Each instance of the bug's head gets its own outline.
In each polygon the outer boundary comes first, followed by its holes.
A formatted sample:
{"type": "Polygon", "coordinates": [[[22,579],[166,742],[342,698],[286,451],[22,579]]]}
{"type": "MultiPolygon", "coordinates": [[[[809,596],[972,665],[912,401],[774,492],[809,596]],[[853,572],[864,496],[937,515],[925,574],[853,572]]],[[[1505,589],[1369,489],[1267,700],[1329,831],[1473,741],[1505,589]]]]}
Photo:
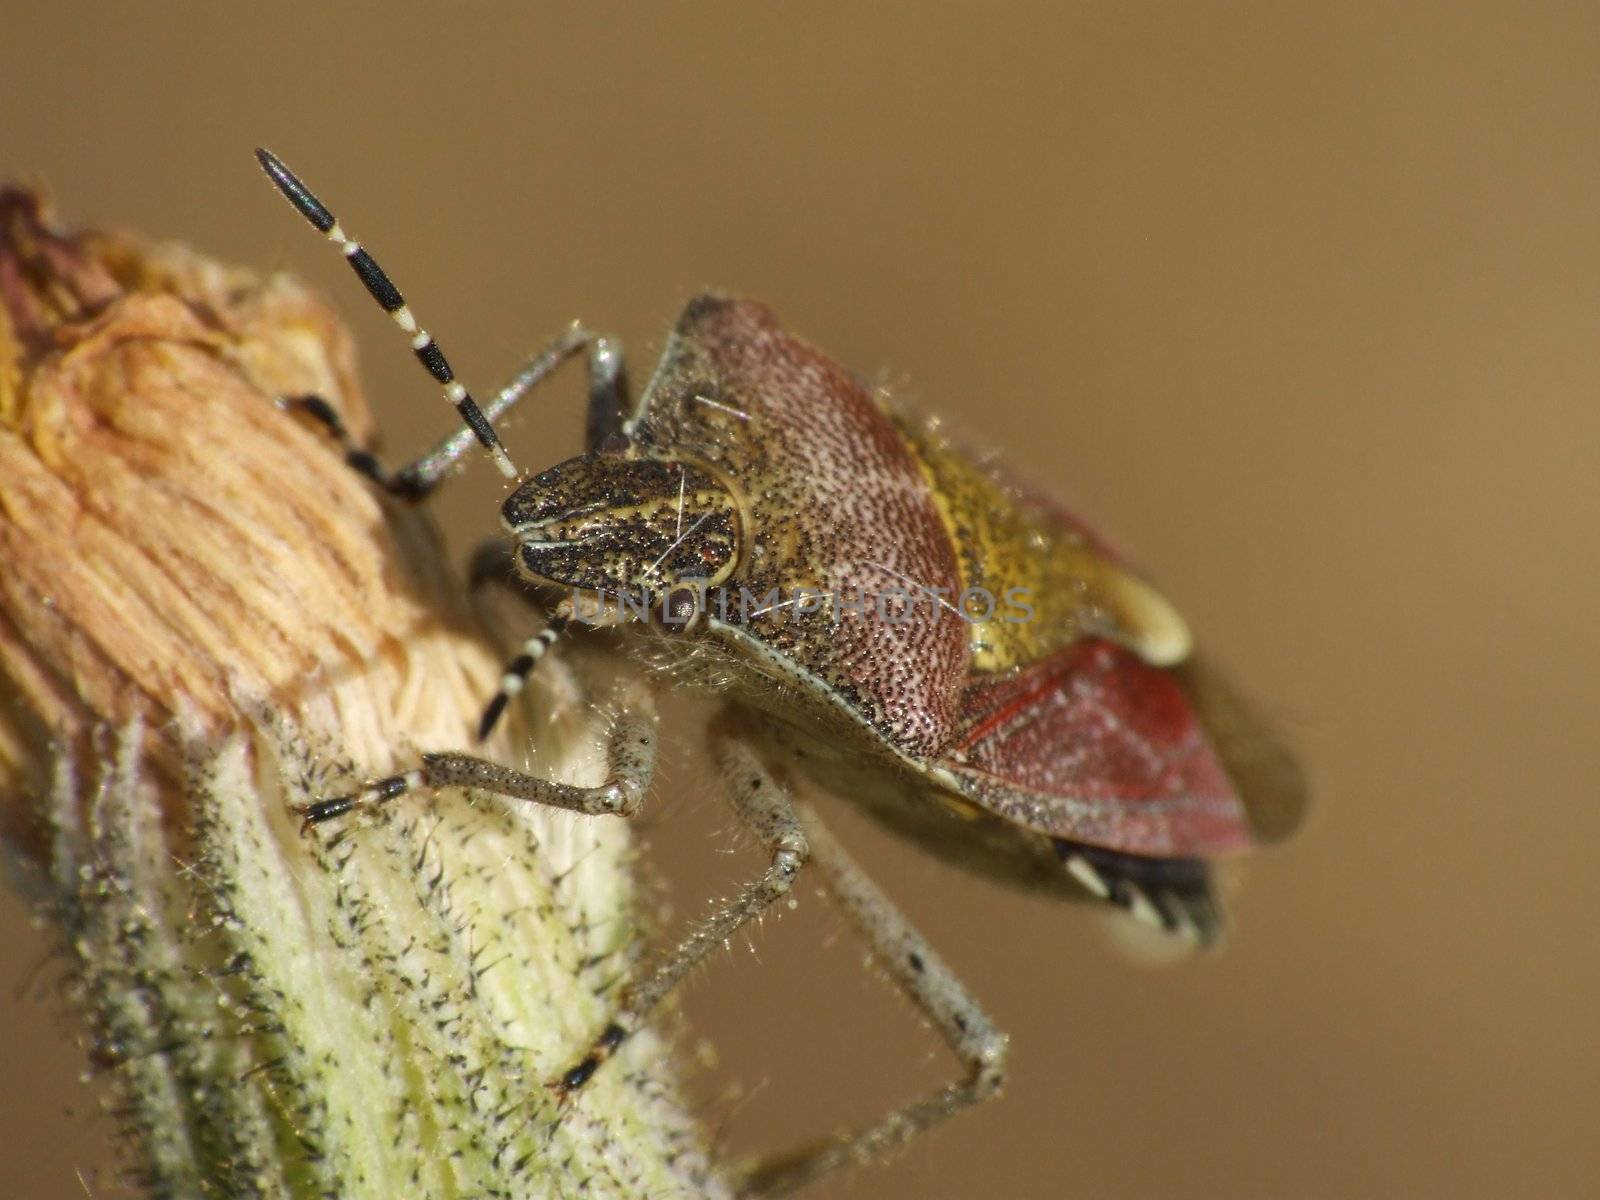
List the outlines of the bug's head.
{"type": "Polygon", "coordinates": [[[736,501],[729,489],[705,469],[686,463],[591,453],[569,459],[525,481],[503,504],[502,517],[517,543],[516,559],[519,569],[535,579],[578,590],[659,598],[681,588],[714,587],[730,578],[740,553],[740,523],[736,501]]]}

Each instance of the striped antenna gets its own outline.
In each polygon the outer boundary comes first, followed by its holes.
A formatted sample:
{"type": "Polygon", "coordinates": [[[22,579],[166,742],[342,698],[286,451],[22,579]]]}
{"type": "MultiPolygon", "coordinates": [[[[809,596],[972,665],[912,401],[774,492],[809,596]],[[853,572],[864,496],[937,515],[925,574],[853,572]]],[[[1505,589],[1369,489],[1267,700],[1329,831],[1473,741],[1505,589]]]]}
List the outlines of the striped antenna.
{"type": "Polygon", "coordinates": [[[255,153],[266,174],[296,210],[338,247],[370,295],[408,336],[415,356],[443,388],[445,396],[507,479],[516,479],[516,469],[487,416],[457,378],[444,355],[427,331],[420,329],[403,296],[369,253],[345,233],[329,209],[274,155],[262,148],[255,153]]]}

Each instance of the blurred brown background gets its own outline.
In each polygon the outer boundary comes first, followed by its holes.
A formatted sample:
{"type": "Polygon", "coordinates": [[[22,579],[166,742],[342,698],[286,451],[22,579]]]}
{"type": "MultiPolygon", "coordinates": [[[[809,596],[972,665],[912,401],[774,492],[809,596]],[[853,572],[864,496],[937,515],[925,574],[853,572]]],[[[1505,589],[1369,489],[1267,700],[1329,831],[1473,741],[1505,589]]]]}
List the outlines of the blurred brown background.
{"type": "MultiPolygon", "coordinates": [[[[847,363],[895,376],[1065,496],[1137,554],[1236,674],[1295,734],[1317,783],[1315,812],[1298,840],[1249,864],[1225,954],[1164,972],[1129,967],[1084,912],[1001,891],[918,857],[834,804],[835,824],[1014,1034],[1014,1082],[1005,1098],[884,1168],[817,1193],[896,1197],[1295,1197],[1592,1195],[1600,1168],[1596,1063],[1597,605],[1596,476],[1600,415],[1600,14],[1593,4],[1317,4],[818,6],[669,5],[94,8],[0,5],[0,171],[47,182],[68,219],[125,225],[319,281],[352,315],[392,453],[415,448],[448,425],[445,408],[333,255],[267,188],[248,152],[264,142],[303,172],[392,271],[466,377],[483,392],[573,316],[623,335],[640,378],[679,303],[705,284],[758,296],[847,363]]],[[[686,1009],[721,1058],[696,1084],[733,1146],[749,1150],[871,1114],[954,1071],[809,887],[799,907],[693,984],[686,1009]]],[[[0,1193],[45,1199],[119,1195],[75,1050],[21,902],[5,896],[0,964],[0,1193]]],[[[681,918],[755,864],[723,853],[727,819],[681,751],[647,836],[681,918]]],[[[520,461],[554,462],[579,446],[581,406],[576,372],[510,431],[520,461]]],[[[492,525],[497,484],[478,468],[441,505],[460,549],[492,525]]]]}

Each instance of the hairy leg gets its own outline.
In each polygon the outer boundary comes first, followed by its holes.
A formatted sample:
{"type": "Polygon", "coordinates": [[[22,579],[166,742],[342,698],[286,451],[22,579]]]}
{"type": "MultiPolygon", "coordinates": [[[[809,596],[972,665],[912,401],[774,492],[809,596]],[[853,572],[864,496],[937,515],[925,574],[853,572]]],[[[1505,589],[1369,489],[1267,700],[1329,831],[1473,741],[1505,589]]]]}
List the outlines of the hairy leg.
{"type": "Polygon", "coordinates": [[[460,753],[424,753],[420,766],[410,771],[371,781],[355,793],[314,802],[299,811],[306,826],[322,823],[356,810],[388,802],[417,789],[455,786],[472,788],[589,815],[631,816],[638,812],[654,772],[657,744],[657,719],[652,704],[641,698],[618,717],[608,737],[608,769],[605,781],[598,786],[579,786],[538,778],[484,759],[460,753]]]}
{"type": "Polygon", "coordinates": [[[1007,1043],[972,994],[892,902],[877,888],[808,807],[798,813],[814,861],[829,890],[868,945],[876,961],[932,1023],[966,1069],[961,1079],[872,1123],[764,1160],[751,1169],[743,1182],[742,1195],[768,1197],[786,1194],[839,1167],[877,1162],[938,1123],[998,1093],[1003,1082],[1007,1043]]]}
{"type": "Polygon", "coordinates": [[[746,828],[757,837],[769,856],[769,865],[732,898],[716,907],[623,993],[617,1011],[584,1058],[551,1085],[564,1094],[579,1089],[622,1042],[645,1022],[650,1012],[708,953],[789,893],[810,851],[787,789],[770,774],[755,751],[743,740],[730,736],[717,739],[714,750],[727,799],[746,828]]]}

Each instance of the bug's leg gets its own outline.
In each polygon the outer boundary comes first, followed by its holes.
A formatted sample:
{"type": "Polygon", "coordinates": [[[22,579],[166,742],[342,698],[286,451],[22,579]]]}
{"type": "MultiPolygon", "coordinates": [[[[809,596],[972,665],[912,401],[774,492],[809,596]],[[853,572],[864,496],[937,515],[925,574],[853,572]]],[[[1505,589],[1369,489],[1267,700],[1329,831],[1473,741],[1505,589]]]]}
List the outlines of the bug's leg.
{"type": "Polygon", "coordinates": [[[623,993],[617,1011],[584,1058],[550,1085],[564,1095],[582,1087],[618,1046],[641,1025],[653,1008],[713,949],[722,944],[740,928],[789,893],[809,854],[808,842],[786,788],[772,777],[749,744],[733,737],[718,740],[715,747],[717,763],[729,801],[744,825],[758,837],[770,856],[768,868],[698,924],[691,933],[623,993]]]}
{"type": "Polygon", "coordinates": [[[314,802],[298,811],[306,827],[331,820],[357,809],[388,802],[409,792],[426,788],[465,787],[594,816],[612,815],[628,817],[638,812],[654,772],[658,724],[652,704],[642,698],[617,717],[608,737],[606,780],[598,786],[578,786],[539,778],[484,759],[460,753],[424,753],[420,767],[411,771],[371,781],[355,793],[314,802]]]}
{"type": "MultiPolygon", "coordinates": [[[[587,353],[590,422],[595,414],[622,410],[626,402],[626,383],[621,350],[616,340],[575,324],[530,359],[511,381],[499,390],[482,412],[489,422],[496,422],[569,358],[581,352],[587,353]]],[[[350,467],[395,495],[416,501],[427,497],[446,477],[455,464],[475,447],[475,436],[471,428],[458,429],[410,464],[391,472],[371,453],[356,443],[336,410],[322,397],[313,394],[287,398],[284,405],[307,414],[321,424],[338,442],[350,467]]]]}
{"type": "Polygon", "coordinates": [[[760,1162],[743,1180],[742,1196],[783,1195],[838,1167],[878,1161],[919,1134],[960,1111],[995,1095],[1003,1083],[1007,1043],[970,992],[893,903],[871,882],[809,808],[798,813],[816,865],[821,870],[827,888],[867,942],[874,958],[933,1024],[967,1069],[962,1079],[871,1124],[760,1162]]]}
{"type": "Polygon", "coordinates": [[[356,442],[338,411],[323,396],[316,394],[283,397],[279,404],[290,411],[303,413],[317,422],[338,444],[344,455],[345,461],[350,468],[384,489],[398,493],[402,492],[395,479],[376,456],[356,442]]]}
{"type": "Polygon", "coordinates": [[[608,448],[624,436],[622,430],[629,408],[629,390],[621,344],[614,337],[600,336],[595,338],[589,352],[588,369],[588,397],[586,409],[586,449],[591,451],[608,448]]]}
{"type": "MultiPolygon", "coordinates": [[[[484,410],[489,420],[497,421],[567,359],[581,352],[587,354],[588,408],[591,415],[598,411],[621,411],[626,405],[626,377],[620,344],[610,336],[597,334],[576,323],[536,356],[499,392],[484,410]]],[[[395,474],[403,482],[405,495],[421,498],[433,491],[458,461],[473,449],[474,437],[471,429],[461,429],[442,439],[435,447],[395,474]]]]}

